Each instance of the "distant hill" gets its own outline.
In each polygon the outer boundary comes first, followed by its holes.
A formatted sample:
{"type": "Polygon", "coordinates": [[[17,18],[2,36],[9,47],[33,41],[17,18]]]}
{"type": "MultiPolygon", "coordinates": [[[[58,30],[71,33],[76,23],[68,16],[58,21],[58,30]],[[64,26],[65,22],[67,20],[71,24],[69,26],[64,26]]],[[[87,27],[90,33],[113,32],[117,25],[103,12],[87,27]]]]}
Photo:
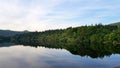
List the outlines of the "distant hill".
{"type": "Polygon", "coordinates": [[[17,31],[5,30],[0,30],[0,36],[13,36],[17,34],[29,33],[28,32],[30,31],[25,30],[27,31],[17,31]]]}
{"type": "Polygon", "coordinates": [[[120,22],[115,22],[117,23],[108,24],[111,25],[120,26],[120,22]]]}

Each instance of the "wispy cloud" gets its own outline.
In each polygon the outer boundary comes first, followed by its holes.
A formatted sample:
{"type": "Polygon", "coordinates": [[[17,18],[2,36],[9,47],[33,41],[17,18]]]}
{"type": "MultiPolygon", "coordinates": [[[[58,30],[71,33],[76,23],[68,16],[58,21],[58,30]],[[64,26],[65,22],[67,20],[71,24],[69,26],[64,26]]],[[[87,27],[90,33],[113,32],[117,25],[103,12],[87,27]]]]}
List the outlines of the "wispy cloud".
{"type": "Polygon", "coordinates": [[[79,26],[88,24],[93,24],[101,22],[105,23],[104,24],[112,22],[120,21],[119,18],[120,10],[119,12],[120,7],[119,3],[120,1],[118,0],[113,1],[107,0],[91,0],[93,1],[87,0],[0,0],[0,29],[4,29],[19,30],[29,30],[34,31],[36,30],[41,31],[45,30],[52,29],[64,28],[72,26],[79,26]]]}

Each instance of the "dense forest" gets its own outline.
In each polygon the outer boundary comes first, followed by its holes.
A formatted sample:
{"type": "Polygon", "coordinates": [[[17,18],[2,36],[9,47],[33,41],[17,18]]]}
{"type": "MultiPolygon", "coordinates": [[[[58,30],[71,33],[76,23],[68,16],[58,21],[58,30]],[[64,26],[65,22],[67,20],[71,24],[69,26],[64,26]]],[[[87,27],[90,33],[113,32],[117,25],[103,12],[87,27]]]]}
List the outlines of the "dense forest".
{"type": "Polygon", "coordinates": [[[12,36],[11,35],[10,40],[12,42],[21,43],[25,42],[23,43],[34,43],[42,45],[50,46],[54,45],[58,46],[71,45],[86,44],[98,43],[101,44],[120,44],[120,27],[116,25],[106,25],[98,24],[96,25],[87,26],[73,27],[75,28],[70,27],[66,29],[52,30],[50,30],[42,32],[31,32],[23,34],[12,36]]]}

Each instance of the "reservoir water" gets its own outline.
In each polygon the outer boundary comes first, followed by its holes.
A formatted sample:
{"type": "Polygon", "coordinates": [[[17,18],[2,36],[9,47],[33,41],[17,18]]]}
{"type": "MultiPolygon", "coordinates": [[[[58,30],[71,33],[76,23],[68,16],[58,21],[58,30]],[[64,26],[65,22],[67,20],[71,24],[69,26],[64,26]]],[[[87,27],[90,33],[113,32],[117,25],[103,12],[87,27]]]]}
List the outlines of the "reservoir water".
{"type": "MultiPolygon", "coordinates": [[[[114,68],[118,66],[120,66],[120,56],[119,51],[120,51],[119,49],[118,51],[112,50],[111,46],[110,48],[109,46],[110,50],[107,51],[107,47],[105,52],[104,49],[106,48],[104,48],[100,50],[104,52],[101,52],[97,51],[96,52],[91,49],[90,48],[91,52],[90,53],[88,48],[84,51],[84,48],[82,51],[82,48],[77,48],[79,49],[73,50],[76,48],[72,48],[74,49],[70,51],[70,48],[66,49],[68,48],[51,48],[40,46],[35,47],[31,46],[18,45],[14,44],[10,44],[6,43],[8,44],[0,44],[0,68],[114,68]],[[89,52],[89,53],[85,53],[85,52],[89,52]],[[96,54],[93,56],[91,55],[96,54]],[[71,52],[74,51],[73,53],[71,52]],[[96,53],[98,52],[98,54],[96,53]],[[78,50],[80,51],[77,51],[78,50]]],[[[99,49],[93,48],[97,50],[99,49]]],[[[119,47],[120,46],[116,47],[119,48],[119,47]]]]}

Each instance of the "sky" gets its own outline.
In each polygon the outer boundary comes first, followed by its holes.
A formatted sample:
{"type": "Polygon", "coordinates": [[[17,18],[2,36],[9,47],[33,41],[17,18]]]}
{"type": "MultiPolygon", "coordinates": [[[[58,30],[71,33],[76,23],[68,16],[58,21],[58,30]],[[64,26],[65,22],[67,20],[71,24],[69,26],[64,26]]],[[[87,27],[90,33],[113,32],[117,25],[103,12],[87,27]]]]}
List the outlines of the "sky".
{"type": "Polygon", "coordinates": [[[7,30],[24,31],[22,30],[37,31],[41,31],[55,29],[62,29],[70,27],[74,27],[88,25],[101,23],[103,24],[107,24],[111,23],[118,22],[120,21],[120,0],[0,0],[0,29],[7,30]]]}

